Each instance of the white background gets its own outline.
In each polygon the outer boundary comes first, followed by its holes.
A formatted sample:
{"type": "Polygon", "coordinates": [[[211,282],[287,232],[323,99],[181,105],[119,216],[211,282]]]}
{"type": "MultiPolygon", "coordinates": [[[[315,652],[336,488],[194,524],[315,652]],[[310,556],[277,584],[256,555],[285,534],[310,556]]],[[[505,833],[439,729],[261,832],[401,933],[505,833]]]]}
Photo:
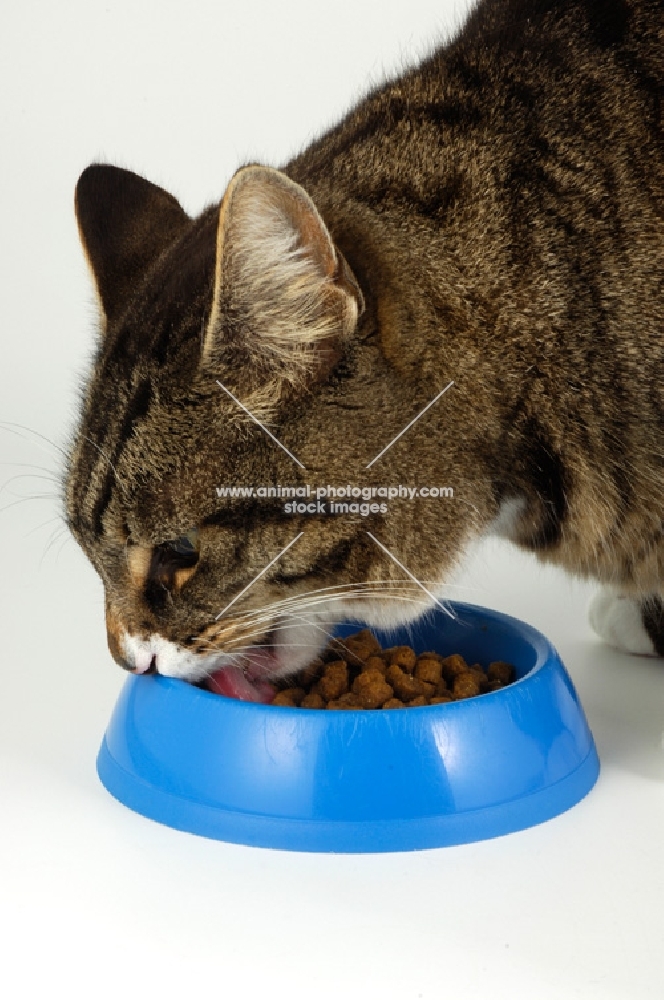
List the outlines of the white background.
{"type": "Polygon", "coordinates": [[[108,796],[95,775],[94,758],[124,676],[106,650],[101,584],[59,521],[58,481],[61,452],[75,417],[77,385],[86,372],[93,345],[94,299],[77,241],[72,194],[80,171],[99,158],[134,169],[171,190],[191,214],[220,197],[236,166],[252,158],[279,165],[339,116],[372,84],[426,53],[463,15],[466,0],[282,2],[32,2],[4,2],[0,19],[0,440],[1,630],[0,701],[0,993],[11,1000],[67,993],[69,997],[280,997],[490,1000],[637,1000],[664,996],[664,749],[663,662],[625,656],[600,645],[585,622],[591,585],[570,580],[497,542],[484,544],[471,561],[457,596],[513,613],[546,632],[558,647],[582,698],[603,764],[599,783],[587,798],[567,814],[534,829],[480,844],[404,855],[349,856],[301,855],[231,846],[175,832],[131,813],[108,796]]]}

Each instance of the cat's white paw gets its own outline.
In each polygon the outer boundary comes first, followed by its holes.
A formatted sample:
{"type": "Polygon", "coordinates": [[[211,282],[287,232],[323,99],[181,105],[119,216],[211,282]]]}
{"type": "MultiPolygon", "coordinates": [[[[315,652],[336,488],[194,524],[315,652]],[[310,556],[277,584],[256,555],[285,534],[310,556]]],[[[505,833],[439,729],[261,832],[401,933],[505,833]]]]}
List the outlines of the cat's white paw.
{"type": "Polygon", "coordinates": [[[589,621],[596,633],[607,643],[629,653],[656,656],[655,645],[644,627],[642,614],[641,603],[633,597],[621,594],[617,589],[610,587],[603,587],[592,599],[589,609],[589,621]]]}

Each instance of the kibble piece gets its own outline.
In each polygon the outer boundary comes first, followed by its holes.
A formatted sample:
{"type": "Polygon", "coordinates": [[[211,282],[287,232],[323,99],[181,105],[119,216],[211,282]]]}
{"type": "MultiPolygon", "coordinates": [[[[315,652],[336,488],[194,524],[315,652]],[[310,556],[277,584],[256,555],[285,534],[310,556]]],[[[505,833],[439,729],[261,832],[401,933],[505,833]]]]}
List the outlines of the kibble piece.
{"type": "Polygon", "coordinates": [[[351,692],[346,692],[337,699],[330,700],[327,705],[327,709],[357,709],[363,707],[358,696],[351,692]]]}
{"type": "Polygon", "coordinates": [[[397,665],[405,672],[412,673],[416,663],[417,657],[413,649],[407,646],[394,647],[391,653],[390,660],[391,665],[397,665]]]}
{"type": "Polygon", "coordinates": [[[453,701],[453,696],[448,692],[443,696],[437,696],[431,697],[430,702],[431,705],[449,703],[453,701]]]}
{"type": "Polygon", "coordinates": [[[473,697],[480,694],[480,689],[481,683],[477,676],[473,673],[466,671],[466,672],[458,674],[454,681],[453,688],[454,697],[460,699],[473,697]]]}
{"type": "Polygon", "coordinates": [[[370,629],[364,629],[349,637],[353,642],[364,645],[372,652],[378,652],[382,649],[379,641],[373,634],[370,629]]]}
{"type": "Polygon", "coordinates": [[[396,664],[391,664],[386,673],[386,679],[393,688],[396,697],[405,702],[409,702],[422,694],[422,689],[419,681],[410,674],[406,673],[396,664]]]}
{"type": "Polygon", "coordinates": [[[424,657],[420,656],[415,667],[414,676],[421,681],[437,685],[442,676],[442,662],[429,657],[424,657]]]}
{"type": "Polygon", "coordinates": [[[351,667],[361,667],[366,659],[380,650],[380,644],[370,630],[366,629],[347,637],[334,639],[329,646],[337,651],[337,656],[343,658],[351,667]]]}
{"type": "Polygon", "coordinates": [[[407,707],[406,706],[403,701],[397,698],[391,698],[383,704],[382,709],[395,709],[407,707]]]}
{"type": "Polygon", "coordinates": [[[487,671],[487,676],[490,682],[498,680],[504,685],[508,685],[514,680],[515,674],[514,667],[510,664],[503,661],[495,661],[489,664],[487,671]]]}
{"type": "Polygon", "coordinates": [[[447,684],[444,678],[441,678],[439,682],[437,683],[434,694],[438,697],[442,697],[449,694],[451,698],[451,693],[448,688],[447,684]]]}
{"type": "Polygon", "coordinates": [[[283,691],[279,691],[272,700],[271,704],[275,706],[290,707],[294,708],[297,707],[297,703],[291,695],[291,690],[285,690],[283,691]]]}
{"type": "Polygon", "coordinates": [[[315,692],[319,694],[327,701],[338,699],[340,696],[348,691],[348,670],[346,662],[342,660],[338,660],[327,664],[323,675],[314,687],[315,692]]]}
{"type": "Polygon", "coordinates": [[[468,673],[470,673],[477,677],[480,688],[480,692],[482,693],[488,690],[488,685],[489,681],[486,673],[480,664],[475,664],[468,668],[468,673]]]}
{"type": "Polygon", "coordinates": [[[408,703],[408,707],[420,707],[425,706],[429,704],[429,700],[424,696],[420,695],[408,703]]]}
{"type": "Polygon", "coordinates": [[[394,691],[381,672],[377,670],[365,670],[354,680],[352,691],[358,696],[363,708],[372,709],[380,707],[384,702],[393,697],[394,691]]]}
{"type": "Polygon", "coordinates": [[[361,668],[368,652],[365,648],[358,645],[349,640],[341,640],[338,655],[344,659],[350,667],[357,667],[361,668]]]}
{"type": "Polygon", "coordinates": [[[299,707],[313,709],[321,709],[325,707],[325,702],[320,694],[313,692],[306,695],[302,700],[299,707]]]}
{"type": "Polygon", "coordinates": [[[503,688],[505,685],[499,680],[492,681],[488,681],[487,687],[487,691],[494,691],[503,688]]]}
{"type": "Polygon", "coordinates": [[[387,664],[384,658],[378,655],[371,655],[365,662],[363,666],[363,671],[377,670],[384,675],[387,669],[387,664]]]}
{"type": "Polygon", "coordinates": [[[442,669],[443,675],[448,682],[453,682],[456,676],[467,671],[468,666],[463,657],[459,654],[454,654],[442,660],[442,669]]]}

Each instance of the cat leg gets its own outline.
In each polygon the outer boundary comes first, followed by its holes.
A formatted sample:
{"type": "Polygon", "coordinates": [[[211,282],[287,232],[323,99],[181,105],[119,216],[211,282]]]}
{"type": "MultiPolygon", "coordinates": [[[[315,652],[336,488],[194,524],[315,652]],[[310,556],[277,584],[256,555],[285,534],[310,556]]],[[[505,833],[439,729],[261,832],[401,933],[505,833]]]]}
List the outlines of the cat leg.
{"type": "Polygon", "coordinates": [[[600,637],[609,644],[630,653],[664,657],[664,600],[655,594],[643,599],[621,593],[617,588],[605,586],[595,596],[590,604],[589,613],[590,624],[600,637]]]}

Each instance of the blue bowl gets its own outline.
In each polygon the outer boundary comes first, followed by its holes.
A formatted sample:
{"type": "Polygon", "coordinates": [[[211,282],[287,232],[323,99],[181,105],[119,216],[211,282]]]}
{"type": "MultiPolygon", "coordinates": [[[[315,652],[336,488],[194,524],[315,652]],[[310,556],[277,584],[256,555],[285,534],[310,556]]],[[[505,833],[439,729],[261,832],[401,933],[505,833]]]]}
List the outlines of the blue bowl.
{"type": "MultiPolygon", "coordinates": [[[[469,663],[505,660],[515,665],[518,679],[508,687],[467,700],[426,707],[376,711],[291,709],[236,701],[200,689],[185,682],[154,675],[128,677],[97,755],[97,770],[103,784],[121,802],[141,814],[174,828],[234,843],[301,851],[380,852],[440,847],[494,837],[544,822],[571,807],[590,791],[599,774],[599,762],[594,742],[573,684],[552,644],[535,629],[509,616],[467,604],[453,603],[456,620],[437,610],[412,626],[376,633],[383,645],[410,644],[418,651],[460,652],[469,663]]],[[[349,621],[336,629],[336,635],[345,636],[363,626],[349,621]]]]}

